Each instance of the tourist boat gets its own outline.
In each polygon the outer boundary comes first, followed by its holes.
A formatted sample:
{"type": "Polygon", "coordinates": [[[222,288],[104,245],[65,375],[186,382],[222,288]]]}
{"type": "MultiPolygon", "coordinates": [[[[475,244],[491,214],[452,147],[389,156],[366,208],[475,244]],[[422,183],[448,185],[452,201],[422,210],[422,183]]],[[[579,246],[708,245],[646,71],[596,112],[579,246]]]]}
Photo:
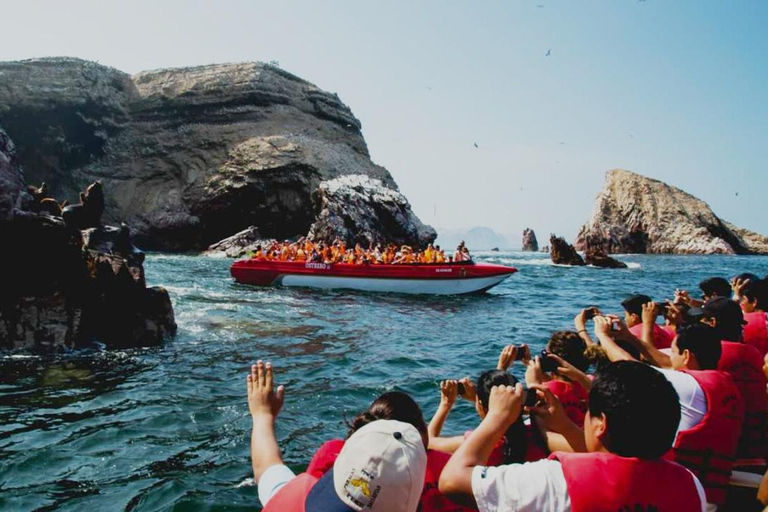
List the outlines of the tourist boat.
{"type": "Polygon", "coordinates": [[[449,295],[483,292],[497,285],[516,272],[515,268],[495,264],[464,262],[437,264],[360,265],[341,263],[287,262],[247,259],[236,261],[230,268],[231,275],[238,283],[265,286],[275,285],[332,289],[349,289],[376,292],[449,295]]]}

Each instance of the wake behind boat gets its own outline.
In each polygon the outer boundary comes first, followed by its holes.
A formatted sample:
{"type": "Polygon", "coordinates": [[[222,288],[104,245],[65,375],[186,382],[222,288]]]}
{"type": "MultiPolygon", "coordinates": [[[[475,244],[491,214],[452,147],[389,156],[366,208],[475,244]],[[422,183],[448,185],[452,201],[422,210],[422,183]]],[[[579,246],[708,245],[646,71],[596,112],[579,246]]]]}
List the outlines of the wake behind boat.
{"type": "Polygon", "coordinates": [[[361,264],[308,262],[300,261],[277,261],[248,259],[237,261],[231,266],[230,273],[238,283],[265,286],[287,286],[332,289],[348,289],[365,291],[416,294],[456,295],[483,292],[497,285],[516,272],[516,268],[494,264],[467,262],[458,262],[439,264],[361,264]]]}

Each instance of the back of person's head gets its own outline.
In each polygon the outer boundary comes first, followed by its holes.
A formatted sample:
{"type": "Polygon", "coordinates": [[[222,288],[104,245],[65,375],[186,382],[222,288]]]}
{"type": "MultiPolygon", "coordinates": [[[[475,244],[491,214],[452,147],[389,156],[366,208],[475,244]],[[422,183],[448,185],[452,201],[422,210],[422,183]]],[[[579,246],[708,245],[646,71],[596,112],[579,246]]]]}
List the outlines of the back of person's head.
{"type": "Polygon", "coordinates": [[[707,278],[698,285],[701,290],[703,295],[707,299],[717,297],[730,297],[731,293],[731,287],[729,282],[725,278],[719,277],[707,278]]]}
{"type": "Polygon", "coordinates": [[[394,420],[376,420],[363,426],[348,438],[330,470],[312,487],[304,502],[304,509],[308,512],[320,512],[350,510],[367,510],[373,512],[414,512],[418,510],[423,489],[427,463],[427,456],[421,434],[411,424],[394,420]]]}
{"type": "Polygon", "coordinates": [[[677,349],[681,355],[686,349],[694,356],[701,370],[715,370],[720,359],[722,350],[721,339],[717,330],[705,324],[700,323],[684,326],[678,330],[676,339],[677,349]]]}
{"type": "Polygon", "coordinates": [[[739,281],[757,281],[761,279],[757,276],[757,275],[753,273],[746,272],[738,275],[733,278],[734,280],[739,281]]]}
{"type": "Polygon", "coordinates": [[[757,309],[764,310],[768,308],[768,282],[759,279],[757,280],[750,280],[741,288],[741,296],[747,299],[751,303],[756,303],[757,309]]]}
{"type": "Polygon", "coordinates": [[[673,387],[663,374],[645,364],[634,361],[619,361],[604,366],[597,373],[589,395],[589,414],[593,419],[605,415],[607,424],[605,437],[601,441],[604,447],[611,452],[620,456],[647,459],[659,458],[672,447],[680,420],[681,412],[678,395],[673,387]]]}
{"type": "Polygon", "coordinates": [[[560,357],[583,372],[586,372],[590,365],[590,361],[585,352],[587,347],[585,342],[576,332],[570,331],[555,331],[551,336],[546,348],[548,352],[552,353],[560,357]]]}
{"type": "Polygon", "coordinates": [[[411,424],[423,435],[427,435],[427,426],[421,410],[419,406],[408,394],[397,391],[382,394],[372,402],[368,409],[355,417],[352,421],[348,423],[349,429],[347,438],[362,427],[374,421],[381,420],[395,420],[411,424]]]}
{"type": "Polygon", "coordinates": [[[642,294],[638,294],[630,297],[621,302],[622,307],[630,314],[634,314],[642,317],[642,306],[647,303],[652,302],[651,297],[642,294]]]}
{"type": "Polygon", "coordinates": [[[739,304],[732,300],[724,297],[717,297],[707,301],[702,308],[704,319],[715,319],[714,326],[722,340],[738,342],[742,341],[744,320],[743,313],[739,304]]]}
{"type": "MultiPolygon", "coordinates": [[[[505,464],[525,462],[525,458],[528,446],[527,442],[526,428],[521,415],[516,422],[511,425],[505,434],[505,441],[503,450],[505,464]]],[[[494,370],[484,371],[479,377],[477,381],[477,398],[484,411],[488,412],[490,394],[492,387],[501,385],[514,386],[519,382],[514,376],[502,370],[494,370]]]]}

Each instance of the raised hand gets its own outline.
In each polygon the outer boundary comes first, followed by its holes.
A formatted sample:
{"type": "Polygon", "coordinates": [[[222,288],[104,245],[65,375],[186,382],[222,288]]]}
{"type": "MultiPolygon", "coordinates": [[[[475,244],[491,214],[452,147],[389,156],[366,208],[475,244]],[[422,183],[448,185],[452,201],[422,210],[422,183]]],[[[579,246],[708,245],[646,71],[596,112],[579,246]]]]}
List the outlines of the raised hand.
{"type": "Polygon", "coordinates": [[[541,361],[539,356],[535,356],[532,360],[530,360],[526,368],[525,377],[526,384],[530,387],[533,384],[541,384],[552,379],[550,376],[546,374],[541,367],[541,361]]]}
{"type": "Polygon", "coordinates": [[[535,415],[539,423],[539,425],[552,432],[564,433],[572,424],[558,398],[546,387],[539,385],[531,385],[528,392],[536,392],[541,402],[536,406],[530,409],[531,414],[535,415]]]}
{"type": "Polygon", "coordinates": [[[446,380],[440,382],[441,400],[441,405],[446,405],[450,407],[454,405],[456,401],[458,394],[458,381],[454,380],[446,380]]]}
{"type": "Polygon", "coordinates": [[[489,401],[488,413],[486,417],[505,422],[509,426],[517,420],[522,411],[524,399],[524,393],[522,385],[519,383],[514,386],[505,386],[507,385],[494,386],[491,390],[489,401]]]}
{"type": "Polygon", "coordinates": [[[642,320],[643,324],[654,324],[658,315],[658,309],[656,303],[652,301],[642,305],[642,320]]]}
{"type": "Polygon", "coordinates": [[[278,415],[284,403],[285,391],[283,386],[278,386],[276,390],[273,389],[274,383],[272,363],[259,360],[256,364],[251,366],[251,371],[247,378],[247,389],[249,410],[252,416],[270,416],[274,418],[278,415]]]}
{"type": "Polygon", "coordinates": [[[459,380],[459,382],[464,385],[465,393],[461,396],[469,401],[475,403],[477,396],[477,389],[475,384],[469,376],[459,380]]]}

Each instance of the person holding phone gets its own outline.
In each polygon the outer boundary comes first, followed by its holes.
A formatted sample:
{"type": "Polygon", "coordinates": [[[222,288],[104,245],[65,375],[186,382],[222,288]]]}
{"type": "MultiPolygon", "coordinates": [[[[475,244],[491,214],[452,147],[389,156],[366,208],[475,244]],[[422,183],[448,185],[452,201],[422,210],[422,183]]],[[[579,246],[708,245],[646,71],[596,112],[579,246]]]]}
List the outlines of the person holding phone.
{"type": "MultiPolygon", "coordinates": [[[[484,372],[479,376],[476,387],[469,378],[460,380],[449,380],[440,382],[441,402],[428,427],[429,441],[429,449],[453,454],[473,432],[468,430],[463,436],[440,437],[443,426],[458,396],[459,387],[463,387],[462,397],[474,403],[477,414],[481,419],[486,416],[491,387],[499,385],[515,385],[518,379],[505,371],[496,369],[484,372]]],[[[522,462],[538,460],[547,456],[543,439],[535,436],[533,429],[525,425],[522,417],[507,429],[505,436],[496,442],[486,462],[490,466],[516,462],[522,462]]],[[[535,401],[536,395],[534,391],[528,396],[535,401]]]]}
{"type": "Polygon", "coordinates": [[[668,349],[671,347],[673,336],[656,323],[656,318],[661,312],[660,306],[655,310],[656,316],[654,316],[651,323],[645,324],[643,314],[643,305],[651,303],[652,299],[646,295],[638,294],[625,299],[621,304],[625,311],[625,322],[631,333],[638,338],[643,338],[645,329],[651,329],[649,341],[658,349],[668,349]]]}

